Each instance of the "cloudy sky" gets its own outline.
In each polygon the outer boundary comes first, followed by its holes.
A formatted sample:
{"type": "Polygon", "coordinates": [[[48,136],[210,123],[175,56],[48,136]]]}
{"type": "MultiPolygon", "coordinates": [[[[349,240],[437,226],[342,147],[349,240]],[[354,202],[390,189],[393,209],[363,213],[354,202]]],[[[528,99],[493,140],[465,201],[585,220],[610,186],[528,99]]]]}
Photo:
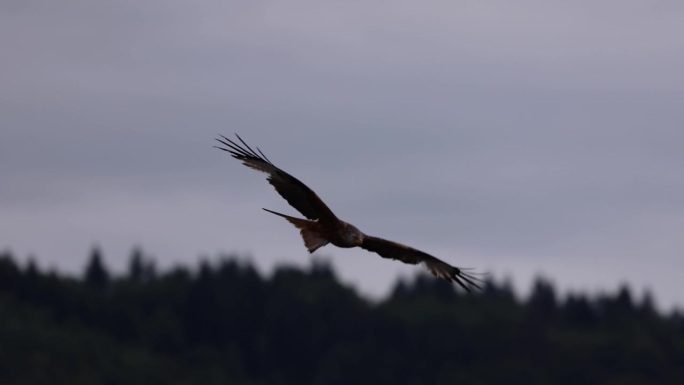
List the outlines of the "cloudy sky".
{"type": "MultiPolygon", "coordinates": [[[[217,257],[221,252],[249,255],[265,273],[281,262],[308,265],[310,259],[294,227],[262,211],[261,207],[295,213],[258,174],[211,147],[215,135],[238,133],[249,143],[259,146],[276,164],[311,186],[340,217],[366,232],[413,245],[450,262],[510,278],[523,294],[538,273],[551,278],[562,290],[611,291],[629,281],[638,297],[646,287],[654,292],[660,307],[684,306],[684,15],[684,3],[675,0],[544,1],[305,1],[168,1],[5,0],[0,3],[0,247],[11,250],[24,261],[33,254],[41,267],[79,273],[93,244],[101,246],[112,269],[124,270],[132,247],[139,244],[163,266],[217,257]]],[[[370,296],[383,296],[398,275],[409,276],[417,269],[381,259],[362,250],[342,250],[327,246],[317,254],[331,259],[341,278],[370,296]]]]}

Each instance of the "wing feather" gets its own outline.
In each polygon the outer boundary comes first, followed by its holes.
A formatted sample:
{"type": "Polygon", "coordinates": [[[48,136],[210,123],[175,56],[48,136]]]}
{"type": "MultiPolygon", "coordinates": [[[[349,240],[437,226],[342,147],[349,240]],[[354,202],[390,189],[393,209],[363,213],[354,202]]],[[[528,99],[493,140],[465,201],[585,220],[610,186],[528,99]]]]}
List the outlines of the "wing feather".
{"type": "Polygon", "coordinates": [[[337,223],[339,221],[334,214],[316,194],[306,185],[294,177],[272,164],[257,146],[256,152],[236,134],[236,136],[243,146],[240,145],[222,135],[216,140],[224,146],[213,146],[219,149],[227,152],[233,157],[243,162],[243,164],[251,168],[268,174],[267,180],[286,201],[308,219],[313,220],[318,220],[325,223],[337,223]]]}
{"type": "Polygon", "coordinates": [[[451,265],[439,259],[419,250],[399,243],[372,236],[365,236],[360,247],[369,251],[374,252],[385,258],[397,260],[413,265],[423,263],[430,272],[435,276],[444,279],[449,282],[455,282],[468,291],[473,287],[480,289],[482,288],[478,285],[479,279],[467,273],[462,269],[451,265]]]}

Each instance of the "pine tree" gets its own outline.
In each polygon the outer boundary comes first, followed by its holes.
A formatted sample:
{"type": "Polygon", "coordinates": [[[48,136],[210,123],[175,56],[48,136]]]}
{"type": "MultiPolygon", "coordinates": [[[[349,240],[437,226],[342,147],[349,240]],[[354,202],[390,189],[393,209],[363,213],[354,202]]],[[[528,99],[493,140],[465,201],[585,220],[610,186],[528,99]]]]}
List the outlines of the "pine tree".
{"type": "Polygon", "coordinates": [[[89,261],[86,267],[84,280],[89,287],[99,291],[104,291],[109,284],[110,280],[110,275],[104,264],[102,253],[99,247],[93,247],[89,261]]]}

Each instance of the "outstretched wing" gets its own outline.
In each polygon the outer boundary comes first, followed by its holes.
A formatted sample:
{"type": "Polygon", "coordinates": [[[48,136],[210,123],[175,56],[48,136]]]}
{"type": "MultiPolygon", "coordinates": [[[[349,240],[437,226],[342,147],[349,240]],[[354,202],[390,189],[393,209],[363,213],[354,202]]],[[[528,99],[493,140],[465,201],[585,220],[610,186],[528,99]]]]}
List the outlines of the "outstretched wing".
{"type": "Polygon", "coordinates": [[[230,153],[232,157],[242,161],[243,164],[251,168],[268,174],[267,180],[286,201],[308,219],[313,220],[318,220],[324,223],[333,223],[340,222],[333,213],[317,195],[308,187],[300,181],[272,164],[264,154],[257,148],[258,153],[253,150],[236,134],[237,139],[242,143],[243,147],[222,135],[217,140],[224,146],[213,146],[219,149],[230,153]]]}
{"type": "Polygon", "coordinates": [[[371,236],[365,236],[361,245],[362,248],[380,255],[380,257],[398,260],[408,264],[414,264],[424,263],[427,268],[434,276],[445,279],[450,282],[456,282],[467,291],[470,291],[471,287],[482,289],[477,283],[478,279],[471,275],[466,273],[462,269],[452,266],[447,263],[424,252],[405,245],[380,238],[371,236]]]}

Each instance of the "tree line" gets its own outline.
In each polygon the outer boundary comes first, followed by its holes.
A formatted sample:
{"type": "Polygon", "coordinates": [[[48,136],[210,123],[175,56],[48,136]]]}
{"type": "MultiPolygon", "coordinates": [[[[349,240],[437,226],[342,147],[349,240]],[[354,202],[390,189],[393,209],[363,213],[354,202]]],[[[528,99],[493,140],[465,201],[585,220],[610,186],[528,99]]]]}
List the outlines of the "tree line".
{"type": "Polygon", "coordinates": [[[614,294],[595,296],[572,294],[560,297],[551,283],[538,278],[529,297],[518,299],[508,283],[487,280],[481,292],[469,294],[456,290],[454,286],[425,275],[397,282],[389,297],[374,303],[359,295],[353,288],[340,283],[328,263],[315,261],[307,268],[281,266],[269,277],[262,276],[250,263],[229,256],[214,262],[202,261],[192,269],[180,266],[161,272],[139,248],[133,251],[126,274],[111,275],[100,250],[94,248],[79,278],[39,269],[33,261],[21,266],[10,252],[0,253],[0,384],[62,384],[342,384],[684,384],[684,318],[680,313],[662,314],[655,309],[650,294],[636,299],[627,285],[614,294]]]}

